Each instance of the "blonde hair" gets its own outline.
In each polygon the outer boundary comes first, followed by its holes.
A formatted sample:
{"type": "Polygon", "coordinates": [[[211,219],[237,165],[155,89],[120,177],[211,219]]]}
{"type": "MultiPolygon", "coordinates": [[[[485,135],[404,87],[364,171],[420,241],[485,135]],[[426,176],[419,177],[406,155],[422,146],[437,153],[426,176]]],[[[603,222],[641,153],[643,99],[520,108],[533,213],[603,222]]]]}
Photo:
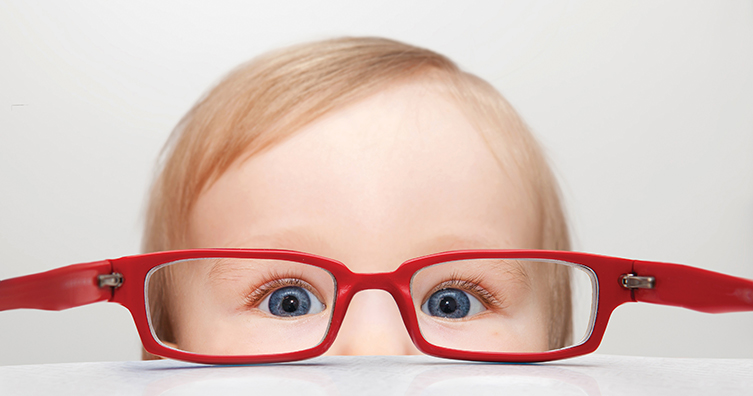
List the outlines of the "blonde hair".
{"type": "MultiPolygon", "coordinates": [[[[462,71],[450,59],[429,50],[382,38],[339,38],[295,46],[266,54],[238,67],[198,101],[177,125],[163,151],[162,163],[152,187],[147,213],[143,247],[145,252],[190,248],[187,241],[190,213],[200,194],[228,169],[231,164],[281,141],[320,116],[374,93],[390,84],[414,78],[437,79],[445,85],[474,121],[504,169],[519,169],[525,176],[526,190],[539,213],[540,249],[569,250],[568,229],[561,206],[556,182],[537,143],[513,108],[492,86],[477,77],[462,71]]],[[[550,307],[556,313],[549,329],[551,347],[562,347],[570,337],[570,296],[568,275],[564,273],[550,277],[552,296],[550,307]]],[[[164,307],[164,292],[157,291],[163,300],[150,304],[156,318],[157,332],[163,340],[172,340],[172,331],[164,307]]],[[[156,279],[149,283],[159,288],[162,283],[156,279]]]]}

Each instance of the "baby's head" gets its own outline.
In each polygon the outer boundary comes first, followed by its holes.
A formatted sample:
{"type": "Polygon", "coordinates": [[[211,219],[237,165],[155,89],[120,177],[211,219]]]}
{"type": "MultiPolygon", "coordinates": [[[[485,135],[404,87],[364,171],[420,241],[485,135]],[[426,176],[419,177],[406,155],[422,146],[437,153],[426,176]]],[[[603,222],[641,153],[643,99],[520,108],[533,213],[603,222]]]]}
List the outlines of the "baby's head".
{"type": "MultiPolygon", "coordinates": [[[[493,87],[473,75],[460,71],[449,59],[430,51],[389,40],[373,38],[345,38],[302,45],[267,54],[236,69],[199,101],[180,123],[169,140],[162,167],[153,187],[148,213],[144,249],[150,251],[196,248],[272,248],[302,251],[336,259],[358,273],[391,272],[407,259],[444,251],[463,249],[569,249],[567,230],[555,182],[540,149],[518,115],[493,87]]],[[[386,292],[365,290],[354,298],[330,354],[407,354],[416,352],[402,323],[397,307],[386,292]]],[[[545,350],[566,346],[571,335],[568,273],[557,266],[542,266],[523,275],[531,307],[516,318],[515,330],[527,337],[518,348],[545,350]]],[[[201,282],[199,272],[164,271],[150,281],[150,309],[158,338],[183,350],[209,333],[201,326],[222,320],[212,308],[178,303],[175,295],[188,294],[183,285],[201,282]]],[[[215,334],[226,346],[239,343],[232,336],[215,334]]]]}

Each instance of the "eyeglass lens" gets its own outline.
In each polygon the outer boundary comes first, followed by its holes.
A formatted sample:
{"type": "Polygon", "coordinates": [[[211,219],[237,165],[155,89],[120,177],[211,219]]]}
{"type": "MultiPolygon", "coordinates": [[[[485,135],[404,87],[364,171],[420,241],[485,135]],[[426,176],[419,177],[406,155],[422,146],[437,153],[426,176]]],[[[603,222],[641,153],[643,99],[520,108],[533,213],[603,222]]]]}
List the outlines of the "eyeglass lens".
{"type": "MultiPolygon", "coordinates": [[[[166,346],[193,353],[212,355],[259,355],[300,351],[317,346],[326,336],[331,320],[337,292],[335,279],[329,272],[316,266],[280,260],[225,258],[209,258],[178,261],[155,268],[147,277],[146,298],[149,319],[153,334],[166,346]]],[[[540,352],[573,346],[585,341],[591,330],[596,304],[597,287],[594,274],[587,268],[569,263],[528,259],[476,259],[442,263],[423,268],[415,273],[410,284],[412,306],[416,313],[421,334],[430,344],[463,351],[504,352],[540,352]]]]}

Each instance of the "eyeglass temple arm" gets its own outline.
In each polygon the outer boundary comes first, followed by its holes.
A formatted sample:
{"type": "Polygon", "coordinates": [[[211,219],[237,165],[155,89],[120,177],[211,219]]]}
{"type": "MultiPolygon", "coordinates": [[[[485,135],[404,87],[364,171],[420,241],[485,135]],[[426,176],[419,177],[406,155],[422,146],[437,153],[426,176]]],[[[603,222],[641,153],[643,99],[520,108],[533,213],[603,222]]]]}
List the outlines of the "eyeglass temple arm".
{"type": "Polygon", "coordinates": [[[638,276],[647,276],[655,278],[653,288],[633,288],[635,301],[682,307],[698,311],[710,313],[717,313],[743,311],[753,311],[753,281],[746,279],[683,265],[643,261],[635,261],[633,265],[634,274],[638,276]]]}
{"type": "Polygon", "coordinates": [[[110,262],[105,260],[96,262],[72,265],[44,272],[0,281],[0,311],[25,308],[57,311],[101,301],[108,300],[112,297],[113,288],[106,285],[100,286],[99,275],[111,275],[112,269],[110,262]]]}

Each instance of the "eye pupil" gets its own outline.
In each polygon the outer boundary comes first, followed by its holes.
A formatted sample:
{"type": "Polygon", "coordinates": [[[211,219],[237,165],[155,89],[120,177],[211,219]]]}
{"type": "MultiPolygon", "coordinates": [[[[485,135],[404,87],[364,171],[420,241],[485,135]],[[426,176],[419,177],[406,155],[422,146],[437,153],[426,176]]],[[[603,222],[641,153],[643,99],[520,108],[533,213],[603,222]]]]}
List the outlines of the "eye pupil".
{"type": "Polygon", "coordinates": [[[444,296],[440,301],[439,303],[439,307],[442,312],[446,314],[451,314],[457,310],[457,301],[452,297],[448,296],[444,296]]]}
{"type": "Polygon", "coordinates": [[[299,299],[292,295],[288,295],[283,298],[283,299],[281,303],[282,308],[285,312],[292,313],[298,310],[299,305],[299,299]]]}

